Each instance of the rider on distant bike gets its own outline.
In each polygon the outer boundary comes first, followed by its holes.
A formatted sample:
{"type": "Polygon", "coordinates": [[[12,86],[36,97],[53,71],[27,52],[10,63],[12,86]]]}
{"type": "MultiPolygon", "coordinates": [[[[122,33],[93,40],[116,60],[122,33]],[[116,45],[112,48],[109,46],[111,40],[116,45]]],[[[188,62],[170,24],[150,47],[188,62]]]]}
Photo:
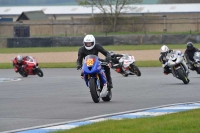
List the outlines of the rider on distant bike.
{"type": "Polygon", "coordinates": [[[171,73],[171,70],[170,70],[168,65],[167,64],[168,58],[167,60],[167,55],[172,52],[174,51],[172,50],[171,50],[165,45],[163,45],[160,50],[160,54],[159,61],[162,62],[162,66],[164,70],[163,74],[164,72],[165,75],[169,75],[167,74],[171,73]]]}
{"type": "Polygon", "coordinates": [[[185,54],[184,52],[188,65],[189,63],[189,69],[193,70],[192,71],[196,69],[194,65],[194,61],[193,57],[195,52],[200,52],[199,49],[198,49],[194,47],[192,42],[188,42],[187,45],[187,49],[185,50],[185,54]]]}
{"type": "Polygon", "coordinates": [[[24,58],[22,55],[18,55],[18,56],[14,58],[13,63],[14,68],[15,72],[19,72],[19,69],[23,66],[21,65],[25,65],[24,58]]]}
{"type": "Polygon", "coordinates": [[[116,54],[112,51],[109,51],[109,52],[111,56],[111,62],[112,68],[116,68],[116,71],[120,73],[124,76],[128,76],[128,72],[123,68],[123,63],[120,63],[119,60],[122,56],[123,58],[123,55],[121,54],[116,54]]]}
{"type": "MultiPolygon", "coordinates": [[[[14,58],[13,63],[14,69],[16,73],[19,72],[20,68],[21,70],[22,65],[26,65],[26,62],[25,61],[31,57],[29,56],[25,56],[23,57],[22,55],[18,55],[18,56],[14,58]]],[[[38,64],[37,63],[37,65],[38,65],[38,64]]]]}

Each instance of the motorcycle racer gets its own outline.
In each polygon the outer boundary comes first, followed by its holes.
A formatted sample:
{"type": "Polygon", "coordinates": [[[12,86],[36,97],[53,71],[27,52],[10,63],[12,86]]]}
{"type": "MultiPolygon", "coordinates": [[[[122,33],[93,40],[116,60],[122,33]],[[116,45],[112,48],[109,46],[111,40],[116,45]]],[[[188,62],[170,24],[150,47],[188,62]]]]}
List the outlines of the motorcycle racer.
{"type": "Polygon", "coordinates": [[[160,50],[160,55],[159,60],[162,64],[162,66],[164,70],[163,74],[164,72],[165,75],[169,75],[167,74],[171,73],[171,70],[170,70],[168,65],[167,64],[168,58],[167,60],[167,55],[172,52],[174,51],[170,49],[165,45],[163,45],[160,50]]]}
{"type": "Polygon", "coordinates": [[[22,65],[25,65],[24,59],[26,58],[21,55],[18,55],[14,58],[13,63],[14,69],[16,73],[19,72],[20,67],[22,67],[22,65]]]}
{"type": "MultiPolygon", "coordinates": [[[[18,70],[23,66],[21,65],[26,65],[26,62],[25,61],[30,58],[30,56],[26,56],[18,55],[13,59],[13,63],[14,69],[16,73],[20,71],[18,70]]],[[[38,64],[37,63],[37,65],[38,65],[38,64]]]]}
{"type": "MultiPolygon", "coordinates": [[[[106,62],[110,63],[110,59],[111,59],[109,52],[104,49],[101,44],[96,43],[95,41],[95,37],[92,35],[86,35],[83,40],[83,44],[85,44],[80,48],[79,49],[78,54],[77,65],[77,69],[80,69],[82,66],[82,62],[84,58],[88,55],[92,54],[98,56],[98,53],[101,52],[106,58],[106,62]]],[[[105,71],[108,84],[107,85],[108,89],[114,88],[113,87],[112,80],[110,72],[110,68],[108,66],[104,66],[104,69],[105,71]]],[[[81,75],[82,77],[82,72],[81,75]]]]}
{"type": "Polygon", "coordinates": [[[200,50],[195,47],[194,47],[192,42],[188,42],[187,45],[187,47],[184,54],[186,58],[187,62],[189,65],[189,69],[193,70],[192,71],[196,69],[194,65],[194,61],[193,57],[195,52],[200,52],[200,50]]]}
{"type": "Polygon", "coordinates": [[[128,76],[128,72],[123,68],[123,64],[119,62],[119,59],[124,56],[121,54],[116,54],[112,51],[109,51],[109,52],[111,56],[111,64],[113,68],[116,68],[116,71],[120,73],[124,76],[128,76]]]}

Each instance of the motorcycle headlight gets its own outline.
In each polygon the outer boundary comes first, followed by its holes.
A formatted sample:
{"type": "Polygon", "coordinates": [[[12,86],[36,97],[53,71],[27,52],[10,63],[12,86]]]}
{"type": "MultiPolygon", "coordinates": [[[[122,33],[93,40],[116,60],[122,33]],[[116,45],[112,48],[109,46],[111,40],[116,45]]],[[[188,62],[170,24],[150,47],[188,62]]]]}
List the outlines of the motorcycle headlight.
{"type": "Polygon", "coordinates": [[[177,58],[171,61],[176,62],[177,58]]]}

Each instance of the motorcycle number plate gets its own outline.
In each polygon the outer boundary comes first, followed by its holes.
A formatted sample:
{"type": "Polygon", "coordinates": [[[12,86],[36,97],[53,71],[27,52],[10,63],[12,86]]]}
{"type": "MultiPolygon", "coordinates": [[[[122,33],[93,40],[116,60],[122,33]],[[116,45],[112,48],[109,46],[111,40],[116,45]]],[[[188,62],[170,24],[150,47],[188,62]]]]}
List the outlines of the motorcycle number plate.
{"type": "Polygon", "coordinates": [[[94,60],[92,59],[87,59],[86,64],[88,66],[92,66],[94,64],[94,60]]]}

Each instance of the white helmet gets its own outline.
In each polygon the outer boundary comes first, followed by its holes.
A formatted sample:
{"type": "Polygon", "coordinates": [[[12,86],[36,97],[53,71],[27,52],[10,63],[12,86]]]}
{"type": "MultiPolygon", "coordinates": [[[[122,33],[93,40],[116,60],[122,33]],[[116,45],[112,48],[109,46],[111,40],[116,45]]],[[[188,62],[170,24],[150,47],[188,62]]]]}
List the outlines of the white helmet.
{"type": "Polygon", "coordinates": [[[86,49],[89,50],[93,49],[95,45],[95,39],[93,35],[86,35],[84,38],[83,43],[86,49]]]}
{"type": "Polygon", "coordinates": [[[19,55],[18,54],[17,58],[16,58],[18,63],[21,63],[23,59],[23,56],[19,55]]]}
{"type": "Polygon", "coordinates": [[[161,52],[162,53],[169,52],[169,48],[165,45],[163,45],[160,50],[161,52]]]}
{"type": "Polygon", "coordinates": [[[165,45],[163,45],[160,50],[160,51],[163,56],[167,56],[167,55],[169,52],[169,48],[165,45]]]}

